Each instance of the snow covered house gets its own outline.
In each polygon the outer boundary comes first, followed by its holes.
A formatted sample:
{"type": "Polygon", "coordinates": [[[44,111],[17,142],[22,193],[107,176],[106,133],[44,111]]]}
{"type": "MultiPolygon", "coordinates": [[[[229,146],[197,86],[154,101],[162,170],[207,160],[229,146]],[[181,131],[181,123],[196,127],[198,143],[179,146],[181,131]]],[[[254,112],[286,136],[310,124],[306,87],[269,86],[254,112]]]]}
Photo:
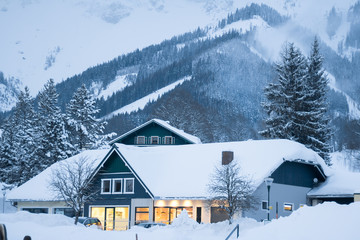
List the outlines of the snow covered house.
{"type": "Polygon", "coordinates": [[[153,119],[137,127],[122,135],[110,142],[110,144],[121,143],[129,145],[146,146],[171,145],[196,144],[200,144],[201,140],[197,137],[189,134],[172,126],[168,122],[158,119],[153,119]]]}
{"type": "MultiPolygon", "coordinates": [[[[315,152],[298,143],[287,140],[267,140],[204,144],[197,138],[171,126],[165,121],[153,119],[113,140],[111,149],[85,151],[63,162],[72,162],[79,158],[86,158],[94,164],[92,179],[96,198],[84,205],[84,215],[99,218],[106,230],[124,230],[142,221],[150,221],[170,223],[185,209],[194,220],[206,223],[224,220],[224,215],[217,206],[210,206],[209,201],[208,184],[215,167],[222,164],[223,152],[231,153],[231,161],[236,161],[240,167],[242,174],[252,180],[256,188],[253,194],[259,199],[258,208],[252,211],[243,211],[240,215],[262,220],[267,218],[267,207],[271,206],[270,215],[271,219],[281,216],[286,216],[304,205],[313,205],[323,201],[334,200],[335,193],[339,202],[354,201],[354,188],[360,189],[357,183],[345,190],[344,177],[335,174],[315,152]],[[268,176],[274,179],[270,192],[271,196],[269,204],[267,188],[264,181],[268,176]]],[[[60,167],[62,163],[55,163],[46,170],[8,194],[8,198],[21,210],[39,213],[61,213],[71,216],[73,212],[49,188],[52,170],[60,167]]],[[[354,174],[351,180],[355,182],[359,175],[354,174]]]]}
{"type": "MultiPolygon", "coordinates": [[[[149,147],[140,147],[115,143],[110,150],[87,151],[63,161],[69,161],[81,155],[90,156],[95,160],[96,168],[93,173],[94,191],[98,192],[96,199],[84,205],[84,215],[100,218],[106,230],[117,230],[126,229],[142,221],[153,221],[170,223],[184,208],[194,220],[205,223],[218,221],[224,219],[217,206],[212,206],[208,204],[209,195],[207,189],[210,176],[213,172],[215,166],[221,164],[223,151],[232,152],[233,158],[240,166],[243,174],[252,179],[256,186],[255,195],[259,198],[258,209],[251,212],[242,212],[243,216],[253,217],[259,220],[265,219],[267,215],[267,191],[263,180],[269,176],[275,179],[271,189],[271,218],[288,215],[293,211],[305,204],[310,204],[306,194],[313,188],[315,177],[320,182],[325,180],[324,170],[326,167],[323,161],[317,154],[298,143],[286,140],[265,140],[263,141],[250,141],[225,143],[195,144],[149,147]],[[277,212],[274,206],[278,206],[277,212]]],[[[66,208],[61,200],[56,198],[47,187],[51,170],[55,164],[12,192],[7,196],[11,201],[16,202],[20,210],[32,210],[42,208],[39,212],[56,213],[65,212],[66,208]]]]}

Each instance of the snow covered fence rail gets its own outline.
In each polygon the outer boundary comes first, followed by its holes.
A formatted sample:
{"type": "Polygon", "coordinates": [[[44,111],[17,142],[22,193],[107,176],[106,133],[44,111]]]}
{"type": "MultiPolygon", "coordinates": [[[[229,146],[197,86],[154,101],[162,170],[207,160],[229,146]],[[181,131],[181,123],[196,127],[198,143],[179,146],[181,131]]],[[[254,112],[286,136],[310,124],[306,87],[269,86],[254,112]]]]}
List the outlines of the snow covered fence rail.
{"type": "Polygon", "coordinates": [[[236,238],[240,237],[239,236],[239,224],[236,225],[236,226],[228,236],[225,240],[228,240],[232,235],[235,231],[235,229],[237,233],[236,238]]]}

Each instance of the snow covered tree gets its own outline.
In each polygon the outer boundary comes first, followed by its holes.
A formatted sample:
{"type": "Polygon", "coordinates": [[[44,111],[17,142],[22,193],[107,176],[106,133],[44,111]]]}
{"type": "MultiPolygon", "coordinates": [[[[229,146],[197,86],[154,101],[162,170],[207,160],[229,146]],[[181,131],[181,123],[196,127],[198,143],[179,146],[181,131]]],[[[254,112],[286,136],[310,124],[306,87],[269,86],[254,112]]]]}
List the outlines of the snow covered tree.
{"type": "Polygon", "coordinates": [[[301,53],[299,49],[295,48],[294,43],[288,43],[285,47],[284,51],[282,54],[282,62],[276,64],[276,69],[278,76],[278,83],[270,83],[265,89],[265,95],[268,101],[263,102],[263,107],[269,116],[266,120],[267,129],[259,133],[262,135],[269,138],[283,138],[298,141],[299,139],[298,133],[301,127],[299,125],[304,118],[303,113],[304,115],[302,102],[306,88],[305,84],[306,74],[306,59],[301,53]]]}
{"type": "Polygon", "coordinates": [[[328,79],[327,79],[322,65],[323,63],[323,59],[320,53],[318,40],[315,37],[312,47],[310,55],[308,62],[308,69],[307,84],[310,89],[309,95],[307,99],[309,104],[310,111],[312,114],[308,122],[308,132],[307,141],[303,143],[311,148],[319,154],[326,162],[329,166],[331,164],[330,161],[329,153],[331,149],[330,144],[331,137],[332,131],[329,125],[330,120],[326,114],[328,107],[327,98],[326,98],[328,90],[328,79]]]}
{"type": "Polygon", "coordinates": [[[262,104],[269,117],[265,121],[267,128],[259,133],[262,135],[269,138],[283,138],[293,140],[303,144],[317,152],[330,165],[328,153],[330,149],[328,144],[331,135],[331,131],[328,125],[329,121],[325,114],[327,109],[326,102],[327,81],[322,68],[322,58],[319,53],[319,45],[316,39],[315,39],[309,61],[304,57],[300,50],[295,47],[293,43],[287,43],[281,56],[283,61],[276,64],[276,69],[278,78],[276,83],[270,83],[265,89],[265,96],[268,100],[262,104]]]}
{"type": "Polygon", "coordinates": [[[213,206],[218,206],[226,211],[229,219],[229,224],[231,224],[233,220],[234,215],[238,213],[242,210],[246,210],[254,208],[257,204],[257,199],[252,194],[255,189],[251,181],[247,177],[241,176],[240,167],[233,160],[229,164],[225,164],[215,168],[213,175],[211,177],[210,182],[208,186],[208,190],[211,196],[210,204],[213,206]]]}
{"type": "Polygon", "coordinates": [[[67,115],[66,115],[68,127],[70,128],[71,138],[71,142],[72,144],[78,152],[83,149],[87,148],[91,148],[96,146],[102,141],[103,137],[100,135],[103,131],[105,123],[100,121],[95,118],[95,114],[99,111],[95,105],[95,101],[90,94],[83,84],[74,94],[72,98],[67,106],[67,115]]]}
{"type": "Polygon", "coordinates": [[[1,171],[6,174],[6,183],[17,185],[19,185],[25,182],[40,172],[41,168],[39,163],[36,157],[36,153],[39,145],[38,138],[39,140],[38,119],[33,107],[33,100],[30,95],[28,88],[26,86],[25,91],[20,92],[16,105],[12,114],[5,125],[2,140],[2,145],[0,154],[2,163],[6,167],[1,171]]]}
{"type": "Polygon", "coordinates": [[[96,165],[85,157],[80,156],[77,158],[71,160],[74,160],[70,162],[65,160],[59,163],[59,166],[52,173],[50,185],[49,187],[57,194],[59,198],[64,199],[67,205],[73,209],[75,213],[75,224],[77,224],[82,209],[85,202],[92,200],[97,193],[97,192],[93,190],[91,181],[90,180],[93,172],[96,165]]]}
{"type": "Polygon", "coordinates": [[[61,112],[60,108],[57,104],[58,95],[56,91],[53,79],[51,79],[44,85],[44,89],[39,93],[38,98],[38,105],[39,119],[42,124],[40,128],[41,142],[37,153],[40,161],[42,169],[44,169],[54,163],[58,161],[66,158],[70,156],[73,151],[73,147],[71,146],[67,132],[65,130],[65,118],[61,112]]]}

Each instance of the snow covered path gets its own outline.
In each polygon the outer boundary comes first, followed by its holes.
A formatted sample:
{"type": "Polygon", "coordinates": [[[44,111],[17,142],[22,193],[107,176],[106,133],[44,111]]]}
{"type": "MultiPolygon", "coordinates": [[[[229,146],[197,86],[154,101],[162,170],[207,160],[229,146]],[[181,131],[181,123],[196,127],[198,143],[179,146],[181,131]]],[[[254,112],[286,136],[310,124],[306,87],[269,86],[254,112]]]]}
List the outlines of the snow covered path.
{"type": "MultiPolygon", "coordinates": [[[[46,240],[50,239],[55,240],[66,239],[89,240],[107,239],[108,240],[135,240],[137,234],[139,240],[197,240],[202,239],[211,240],[224,239],[236,224],[230,226],[225,222],[214,224],[198,224],[191,219],[180,219],[171,226],[146,229],[135,227],[130,230],[123,232],[106,232],[93,228],[88,228],[72,225],[72,219],[59,215],[32,214],[25,212],[19,212],[15,214],[0,214],[0,223],[5,223],[7,227],[9,240],[16,240],[23,239],[24,235],[29,235],[35,240],[46,240]]],[[[251,219],[242,219],[236,222],[240,224],[240,240],[250,240],[271,239],[282,240],[325,239],[329,240],[348,239],[358,239],[358,227],[360,212],[360,202],[347,205],[339,205],[335,203],[327,203],[313,207],[305,207],[296,211],[291,216],[278,219],[266,225],[256,222],[251,219]]]]}

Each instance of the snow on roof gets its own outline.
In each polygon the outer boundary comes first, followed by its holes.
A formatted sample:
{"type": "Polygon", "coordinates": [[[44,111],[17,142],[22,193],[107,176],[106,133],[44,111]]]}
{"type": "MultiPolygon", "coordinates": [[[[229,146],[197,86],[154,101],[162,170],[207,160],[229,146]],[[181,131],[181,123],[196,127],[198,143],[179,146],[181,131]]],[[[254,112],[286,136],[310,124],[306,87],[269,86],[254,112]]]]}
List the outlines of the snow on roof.
{"type": "Polygon", "coordinates": [[[334,170],[328,177],[325,182],[316,187],[309,191],[308,196],[313,197],[345,197],[347,196],[352,197],[356,193],[360,192],[360,173],[351,172],[342,170],[334,170]]]}
{"type": "Polygon", "coordinates": [[[84,157],[89,163],[94,163],[94,169],[106,155],[110,149],[103,149],[101,150],[87,150],[67,159],[55,163],[36,176],[17,188],[14,189],[7,194],[7,199],[14,201],[22,200],[23,201],[51,201],[62,200],[57,198],[55,193],[49,189],[49,185],[53,171],[61,166],[61,163],[70,163],[76,160],[84,157]]]}
{"type": "Polygon", "coordinates": [[[153,119],[133,129],[126,133],[111,141],[110,144],[112,144],[121,139],[138,130],[148,125],[149,124],[154,122],[167,129],[172,132],[189,141],[195,144],[201,144],[201,140],[197,137],[190,134],[186,133],[182,130],[180,130],[172,126],[167,122],[159,119],[153,119]]]}
{"type": "Polygon", "coordinates": [[[171,146],[161,146],[154,148],[142,148],[120,144],[115,145],[144,183],[150,190],[154,194],[155,198],[205,198],[208,196],[207,187],[210,177],[214,170],[214,167],[221,164],[222,151],[234,151],[234,160],[236,160],[241,168],[242,174],[251,178],[257,187],[262,183],[264,178],[270,176],[273,171],[282,164],[284,160],[293,161],[301,159],[307,162],[315,164],[320,164],[326,171],[327,167],[322,158],[312,150],[308,149],[303,145],[289,140],[250,140],[252,141],[221,143],[198,144],[171,146]]]}

